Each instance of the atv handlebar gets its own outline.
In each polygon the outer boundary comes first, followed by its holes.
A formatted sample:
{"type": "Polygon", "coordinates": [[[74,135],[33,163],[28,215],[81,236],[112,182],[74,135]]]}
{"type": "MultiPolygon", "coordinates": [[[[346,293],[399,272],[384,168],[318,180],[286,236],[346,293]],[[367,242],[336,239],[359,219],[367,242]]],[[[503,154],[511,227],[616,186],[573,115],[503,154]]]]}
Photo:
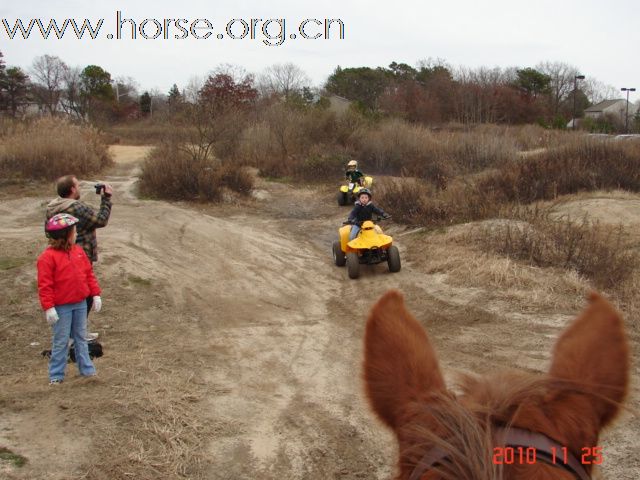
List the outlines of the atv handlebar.
{"type": "MultiPolygon", "coordinates": [[[[359,222],[347,220],[347,221],[342,222],[343,225],[359,225],[364,222],[359,222]]],[[[376,220],[378,222],[382,220],[387,220],[392,218],[392,216],[387,214],[388,215],[382,216],[378,216],[376,220]]]]}

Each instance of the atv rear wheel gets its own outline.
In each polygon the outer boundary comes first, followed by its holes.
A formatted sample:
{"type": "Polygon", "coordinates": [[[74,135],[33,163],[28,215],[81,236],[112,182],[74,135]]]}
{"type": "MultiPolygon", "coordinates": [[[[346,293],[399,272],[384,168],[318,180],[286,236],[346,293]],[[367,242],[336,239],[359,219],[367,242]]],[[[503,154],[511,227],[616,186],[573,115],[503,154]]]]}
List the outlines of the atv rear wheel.
{"type": "Polygon", "coordinates": [[[337,240],[333,242],[332,248],[333,256],[335,265],[341,267],[345,266],[346,262],[346,257],[344,253],[341,248],[341,241],[337,240]]]}
{"type": "Polygon", "coordinates": [[[390,272],[396,272],[400,271],[401,267],[401,263],[399,251],[396,246],[392,246],[388,248],[387,257],[387,261],[390,272]]]}
{"type": "Polygon", "coordinates": [[[354,252],[350,252],[346,254],[346,262],[348,273],[349,278],[353,279],[357,279],[359,277],[360,269],[360,264],[358,255],[354,252]]]}
{"type": "Polygon", "coordinates": [[[348,201],[347,194],[348,193],[340,192],[339,191],[337,199],[338,203],[340,206],[344,206],[347,205],[348,201]]]}

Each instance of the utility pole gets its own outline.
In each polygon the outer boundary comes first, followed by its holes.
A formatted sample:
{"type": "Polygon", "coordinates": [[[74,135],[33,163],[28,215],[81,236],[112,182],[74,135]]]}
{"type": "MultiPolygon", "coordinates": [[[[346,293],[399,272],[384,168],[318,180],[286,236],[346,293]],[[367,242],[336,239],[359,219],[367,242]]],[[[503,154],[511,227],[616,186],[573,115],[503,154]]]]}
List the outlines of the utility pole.
{"type": "Polygon", "coordinates": [[[584,80],[586,76],[582,75],[575,75],[574,78],[573,102],[573,107],[572,126],[572,130],[575,130],[576,126],[576,107],[577,85],[577,81],[580,80],[584,80]]]}
{"type": "Polygon", "coordinates": [[[625,133],[628,134],[628,128],[629,112],[628,114],[629,106],[629,92],[633,92],[637,90],[634,88],[621,88],[621,91],[626,91],[627,95],[626,96],[626,104],[625,125],[625,133]]]}

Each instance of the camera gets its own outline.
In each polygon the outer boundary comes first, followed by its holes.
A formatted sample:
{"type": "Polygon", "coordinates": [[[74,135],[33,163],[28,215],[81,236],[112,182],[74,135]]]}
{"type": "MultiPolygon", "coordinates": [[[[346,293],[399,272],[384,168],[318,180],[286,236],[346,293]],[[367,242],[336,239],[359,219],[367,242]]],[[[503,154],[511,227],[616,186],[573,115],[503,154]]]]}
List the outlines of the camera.
{"type": "Polygon", "coordinates": [[[95,190],[98,195],[105,191],[105,185],[101,183],[99,183],[94,186],[95,190]]]}

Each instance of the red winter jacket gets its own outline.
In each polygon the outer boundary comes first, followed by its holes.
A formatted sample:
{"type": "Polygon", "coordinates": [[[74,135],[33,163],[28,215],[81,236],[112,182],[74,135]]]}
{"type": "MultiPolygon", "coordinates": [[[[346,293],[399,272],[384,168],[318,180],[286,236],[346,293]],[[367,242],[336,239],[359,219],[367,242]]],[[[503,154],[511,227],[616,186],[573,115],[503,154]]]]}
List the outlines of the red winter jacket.
{"type": "Polygon", "coordinates": [[[37,261],[39,299],[43,310],[59,305],[79,302],[90,296],[100,295],[101,291],[88,258],[83,248],[76,244],[69,251],[59,250],[48,247],[39,257],[37,261]]]}

